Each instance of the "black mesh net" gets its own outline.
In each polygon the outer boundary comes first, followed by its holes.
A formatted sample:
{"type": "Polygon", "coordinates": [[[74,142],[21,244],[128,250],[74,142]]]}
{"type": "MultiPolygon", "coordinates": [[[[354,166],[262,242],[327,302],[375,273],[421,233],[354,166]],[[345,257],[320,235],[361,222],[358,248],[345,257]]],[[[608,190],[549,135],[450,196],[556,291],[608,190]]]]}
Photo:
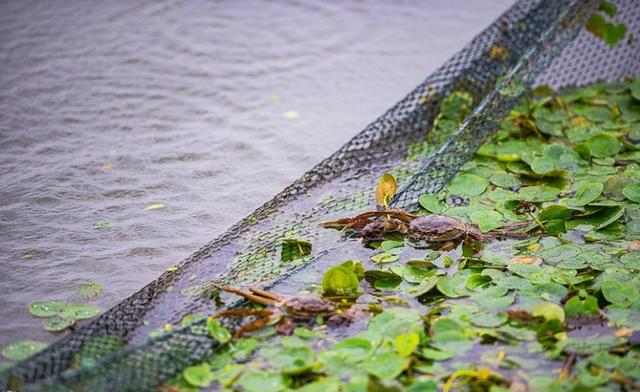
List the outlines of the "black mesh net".
{"type": "MultiPolygon", "coordinates": [[[[205,332],[203,319],[182,323],[183,317],[201,312],[210,315],[216,308],[212,282],[277,289],[286,294],[295,292],[311,279],[316,282],[321,271],[341,260],[358,257],[361,246],[341,240],[340,232],[319,228],[318,222],[354,215],[375,205],[372,189],[383,172],[392,171],[402,188],[391,204],[412,210],[421,194],[438,192],[494,131],[520,98],[525,89],[537,84],[548,84],[557,88],[600,81],[612,81],[640,73],[640,53],[638,42],[625,42],[615,47],[607,46],[584,29],[585,22],[597,6],[597,1],[559,0],[526,1],[521,0],[397,104],[337,151],[252,214],[200,249],[176,268],[167,272],[95,320],[64,337],[33,357],[2,373],[0,383],[8,389],[35,390],[130,390],[134,391],[151,390],[183,369],[215,354],[218,344],[205,332]],[[432,133],[443,99],[455,91],[463,91],[470,100],[471,113],[461,125],[446,132],[432,133]]],[[[640,3],[633,0],[616,1],[619,19],[636,35],[640,24],[640,3]]]]}

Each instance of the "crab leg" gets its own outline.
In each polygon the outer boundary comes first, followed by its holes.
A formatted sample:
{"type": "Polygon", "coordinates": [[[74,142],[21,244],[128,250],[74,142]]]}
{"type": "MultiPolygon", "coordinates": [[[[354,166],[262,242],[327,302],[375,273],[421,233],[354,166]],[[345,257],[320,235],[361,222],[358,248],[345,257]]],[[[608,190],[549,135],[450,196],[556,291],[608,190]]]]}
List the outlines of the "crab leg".
{"type": "Polygon", "coordinates": [[[235,294],[255,302],[265,305],[275,305],[276,301],[273,299],[268,297],[266,298],[262,296],[253,293],[249,291],[245,291],[231,287],[218,284],[214,282],[213,286],[221,290],[235,294]]]}
{"type": "Polygon", "coordinates": [[[232,309],[228,310],[221,311],[216,313],[211,316],[212,318],[229,317],[238,317],[253,316],[262,318],[267,317],[273,314],[273,311],[269,309],[232,309]]]}
{"type": "Polygon", "coordinates": [[[344,218],[332,221],[328,221],[320,223],[321,227],[322,226],[350,225],[350,223],[368,219],[374,217],[384,217],[388,216],[402,221],[408,223],[417,217],[415,215],[405,211],[396,209],[391,210],[373,211],[364,212],[358,215],[353,218],[344,218]]]}
{"type": "Polygon", "coordinates": [[[270,319],[267,317],[259,318],[239,328],[235,331],[234,336],[236,339],[242,337],[243,334],[259,329],[265,326],[269,323],[270,319]]]}
{"type": "Polygon", "coordinates": [[[230,309],[232,310],[221,311],[211,316],[214,318],[229,316],[234,317],[255,316],[257,319],[237,329],[234,335],[235,338],[239,338],[244,334],[263,327],[270,321],[270,316],[273,316],[273,311],[269,309],[230,309]]]}
{"type": "Polygon", "coordinates": [[[249,288],[249,291],[261,297],[263,297],[277,301],[281,301],[285,298],[284,297],[278,294],[256,288],[249,288]]]}

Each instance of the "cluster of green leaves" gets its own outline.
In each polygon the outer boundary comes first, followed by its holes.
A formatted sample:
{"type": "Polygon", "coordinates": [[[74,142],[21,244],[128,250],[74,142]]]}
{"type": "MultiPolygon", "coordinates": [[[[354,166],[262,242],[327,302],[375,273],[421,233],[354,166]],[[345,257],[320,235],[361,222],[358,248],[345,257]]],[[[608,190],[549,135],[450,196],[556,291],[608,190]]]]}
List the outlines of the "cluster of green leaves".
{"type": "Polygon", "coordinates": [[[81,304],[67,304],[61,301],[37,301],[28,305],[28,309],[30,314],[36,317],[46,319],[43,324],[43,328],[47,331],[54,332],[62,331],[74,325],[78,320],[89,319],[95,317],[100,314],[100,310],[93,306],[81,304]]]}
{"type": "Polygon", "coordinates": [[[617,13],[617,7],[612,3],[604,0],[600,5],[598,11],[594,13],[587,23],[586,27],[589,32],[602,39],[607,45],[615,45],[623,39],[628,29],[624,23],[617,23],[613,21],[609,21],[609,18],[613,18],[617,13]]]}
{"type": "Polygon", "coordinates": [[[515,108],[498,132],[439,194],[420,197],[421,214],[440,213],[478,226],[483,231],[495,230],[508,223],[532,219],[542,232],[523,240],[496,239],[479,248],[462,245],[452,250],[423,249],[396,233],[379,242],[368,243],[370,257],[362,262],[346,261],[327,269],[322,280],[322,293],[331,297],[346,297],[379,312],[367,322],[334,331],[319,321],[309,328],[299,326],[291,337],[274,337],[275,327],[269,327],[248,338],[233,339],[220,323],[210,320],[206,331],[226,348],[211,360],[188,368],[171,383],[184,392],[212,386],[243,391],[355,391],[503,390],[527,388],[544,391],[581,391],[637,388],[640,383],[640,350],[637,336],[640,329],[640,139],[640,81],[632,80],[623,83],[601,84],[556,93],[543,87],[515,108]]]}

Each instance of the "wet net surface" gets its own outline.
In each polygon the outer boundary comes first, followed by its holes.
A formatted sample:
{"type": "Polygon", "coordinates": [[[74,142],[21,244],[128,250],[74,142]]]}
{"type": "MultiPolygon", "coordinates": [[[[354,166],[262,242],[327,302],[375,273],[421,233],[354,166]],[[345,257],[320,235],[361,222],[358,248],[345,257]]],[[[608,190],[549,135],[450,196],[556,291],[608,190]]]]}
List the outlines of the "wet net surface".
{"type": "MultiPolygon", "coordinates": [[[[584,30],[584,23],[597,6],[595,1],[542,1],[518,2],[401,101],[357,135],[348,143],[251,215],[199,250],[186,260],[95,320],[64,337],[35,356],[4,372],[0,380],[9,389],[32,390],[152,390],[184,368],[215,354],[217,344],[207,334],[202,320],[180,325],[184,317],[199,312],[209,314],[217,310],[211,283],[272,288],[284,294],[296,293],[302,285],[315,281],[328,266],[347,259],[357,259],[363,250],[358,244],[342,240],[340,232],[319,228],[319,222],[357,214],[374,206],[373,188],[382,174],[389,171],[399,180],[400,191],[391,204],[412,210],[421,194],[438,192],[494,131],[528,87],[545,83],[557,88],[600,81],[613,81],[640,74],[640,52],[637,41],[610,47],[584,30]],[[454,91],[466,91],[473,99],[473,111],[460,127],[439,135],[431,132],[443,99],[454,91]],[[312,243],[311,249],[301,249],[295,238],[312,243]],[[166,324],[174,325],[169,332],[166,324]]],[[[618,16],[637,37],[640,24],[640,2],[617,0],[618,16]]]]}

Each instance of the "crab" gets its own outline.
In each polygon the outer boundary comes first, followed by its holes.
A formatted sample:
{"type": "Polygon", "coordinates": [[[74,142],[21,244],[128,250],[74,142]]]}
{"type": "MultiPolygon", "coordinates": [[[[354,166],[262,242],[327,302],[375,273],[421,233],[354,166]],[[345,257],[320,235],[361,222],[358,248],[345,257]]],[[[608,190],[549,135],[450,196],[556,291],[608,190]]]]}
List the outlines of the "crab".
{"type": "Polygon", "coordinates": [[[445,242],[453,242],[470,240],[481,241],[498,237],[508,237],[521,238],[529,235],[521,230],[531,226],[531,221],[514,222],[504,225],[499,229],[483,233],[476,224],[462,222],[452,217],[436,214],[418,216],[399,209],[393,209],[384,211],[371,211],[360,214],[353,218],[342,219],[321,223],[325,227],[340,228],[355,231],[357,236],[361,237],[365,242],[384,239],[385,234],[391,232],[398,232],[404,235],[408,235],[412,240],[432,243],[445,242]]]}
{"type": "Polygon", "coordinates": [[[239,317],[254,316],[255,320],[237,329],[235,333],[236,338],[270,324],[276,323],[277,332],[281,334],[290,334],[293,329],[293,321],[310,322],[321,316],[331,324],[338,324],[344,321],[350,321],[352,314],[348,311],[342,311],[333,303],[321,297],[310,295],[285,296],[280,294],[251,287],[248,291],[218,284],[212,285],[222,291],[235,294],[257,303],[268,306],[268,308],[256,309],[252,308],[230,309],[213,314],[212,318],[229,317],[239,317]]]}

